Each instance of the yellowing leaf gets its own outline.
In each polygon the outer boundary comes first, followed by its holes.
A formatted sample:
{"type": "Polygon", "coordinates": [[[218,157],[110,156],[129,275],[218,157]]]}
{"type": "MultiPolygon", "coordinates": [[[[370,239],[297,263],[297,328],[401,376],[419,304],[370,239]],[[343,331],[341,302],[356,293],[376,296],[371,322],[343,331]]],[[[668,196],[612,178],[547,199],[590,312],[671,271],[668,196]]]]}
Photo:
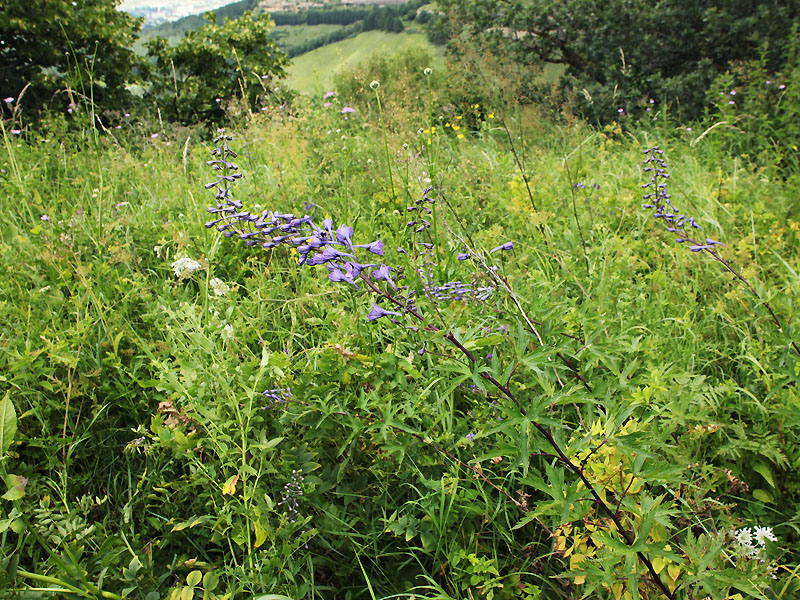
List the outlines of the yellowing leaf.
{"type": "Polygon", "coordinates": [[[262,526],[258,520],[254,521],[255,538],[255,542],[254,547],[258,548],[266,541],[267,537],[267,532],[262,526]]]}
{"type": "Polygon", "coordinates": [[[652,560],[652,563],[654,570],[657,574],[660,573],[666,564],[666,560],[662,557],[657,557],[652,560]]]}
{"type": "Polygon", "coordinates": [[[234,495],[239,477],[238,472],[236,475],[232,476],[227,480],[223,486],[222,491],[222,495],[234,495]]]}
{"type": "Polygon", "coordinates": [[[622,593],[624,587],[622,582],[618,582],[611,586],[611,590],[615,600],[620,600],[622,593]]]}
{"type": "Polygon", "coordinates": [[[586,576],[584,575],[579,575],[574,578],[574,584],[576,585],[580,585],[585,583],[586,576]]]}
{"type": "Polygon", "coordinates": [[[673,581],[677,581],[680,574],[681,570],[680,566],[676,565],[670,565],[666,568],[670,577],[673,581]]]}
{"type": "Polygon", "coordinates": [[[181,592],[180,596],[180,600],[193,600],[194,596],[194,588],[190,587],[184,587],[181,592]]]}
{"type": "Polygon", "coordinates": [[[195,587],[201,582],[202,578],[202,572],[198,570],[192,570],[188,575],[186,580],[188,585],[191,587],[195,587]]]}

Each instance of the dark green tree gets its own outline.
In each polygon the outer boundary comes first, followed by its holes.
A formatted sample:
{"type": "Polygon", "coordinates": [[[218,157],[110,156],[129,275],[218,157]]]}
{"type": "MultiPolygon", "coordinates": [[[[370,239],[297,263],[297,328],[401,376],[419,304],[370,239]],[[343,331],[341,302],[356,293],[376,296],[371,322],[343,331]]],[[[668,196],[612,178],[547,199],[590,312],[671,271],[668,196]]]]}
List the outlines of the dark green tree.
{"type": "Polygon", "coordinates": [[[588,115],[602,121],[614,117],[621,108],[627,114],[642,110],[652,99],[659,103],[668,103],[685,117],[696,117],[703,111],[711,82],[733,62],[757,59],[763,52],[770,69],[778,70],[786,54],[791,26],[800,14],[800,0],[496,0],[484,2],[469,0],[442,0],[438,3],[447,13],[445,30],[453,37],[478,39],[525,65],[565,64],[564,87],[588,115]]]}
{"type": "MultiPolygon", "coordinates": [[[[0,0],[0,88],[4,97],[17,97],[27,85],[21,104],[37,111],[51,102],[59,91],[69,89],[102,108],[117,108],[132,100],[126,85],[137,80],[135,69],[140,62],[131,49],[142,21],[116,9],[119,0],[0,0]]],[[[62,104],[65,109],[68,102],[65,96],[62,104]]]]}
{"type": "Polygon", "coordinates": [[[237,20],[225,19],[221,25],[217,24],[215,12],[205,13],[206,24],[195,31],[189,31],[176,46],[171,47],[165,39],[158,37],[150,40],[147,45],[148,56],[153,59],[152,86],[148,94],[170,118],[189,123],[221,118],[223,113],[220,104],[232,98],[243,99],[253,106],[271,95],[269,83],[285,75],[284,68],[288,63],[288,58],[270,35],[274,24],[266,12],[254,17],[251,12],[246,12],[237,20]]]}

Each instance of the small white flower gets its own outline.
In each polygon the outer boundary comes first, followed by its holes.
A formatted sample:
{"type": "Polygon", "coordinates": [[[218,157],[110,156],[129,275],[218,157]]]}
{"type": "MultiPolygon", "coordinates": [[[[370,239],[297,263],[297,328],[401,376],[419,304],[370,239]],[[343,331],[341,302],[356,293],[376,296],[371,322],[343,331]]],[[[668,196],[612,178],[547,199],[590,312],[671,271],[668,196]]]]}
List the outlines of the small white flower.
{"type": "Polygon", "coordinates": [[[230,287],[224,282],[218,278],[215,277],[209,280],[209,285],[214,295],[218,297],[225,296],[230,291],[230,287]]]}
{"type": "Polygon", "coordinates": [[[734,532],[734,536],[736,540],[740,546],[752,546],[752,533],[751,528],[747,527],[748,528],[743,528],[734,532]]]}
{"type": "Polygon", "coordinates": [[[755,540],[760,546],[764,547],[767,539],[773,542],[777,542],[777,537],[775,536],[771,527],[764,527],[756,526],[754,529],[754,536],[755,540]]]}
{"type": "Polygon", "coordinates": [[[379,81],[375,80],[373,80],[370,84],[370,89],[375,90],[377,90],[380,86],[380,85],[379,81]]]}
{"type": "Polygon", "coordinates": [[[424,75],[429,76],[432,74],[432,70],[430,67],[426,67],[423,72],[424,72],[424,75]]]}
{"type": "Polygon", "coordinates": [[[176,276],[180,279],[190,276],[195,272],[202,269],[202,265],[198,262],[190,258],[183,256],[175,260],[171,265],[176,276]]]}
{"type": "Polygon", "coordinates": [[[234,327],[230,324],[226,324],[222,330],[222,336],[223,340],[229,341],[229,340],[233,339],[234,333],[235,332],[234,327]]]}

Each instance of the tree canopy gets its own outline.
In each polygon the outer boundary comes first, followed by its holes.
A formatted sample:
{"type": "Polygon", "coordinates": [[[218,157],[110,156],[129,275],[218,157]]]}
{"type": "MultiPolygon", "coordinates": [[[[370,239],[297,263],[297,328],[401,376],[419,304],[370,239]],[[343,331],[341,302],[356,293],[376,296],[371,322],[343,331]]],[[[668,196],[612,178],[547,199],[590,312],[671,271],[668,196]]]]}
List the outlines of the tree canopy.
{"type": "Polygon", "coordinates": [[[194,122],[211,118],[220,113],[219,100],[234,97],[245,98],[252,106],[259,96],[269,95],[271,91],[268,83],[285,75],[284,68],[288,63],[288,58],[278,47],[276,42],[270,35],[274,23],[266,12],[253,17],[252,12],[245,12],[238,20],[226,19],[218,26],[215,13],[210,12],[205,15],[207,23],[195,31],[189,31],[176,46],[171,47],[165,39],[158,37],[150,40],[147,45],[148,55],[155,60],[150,95],[157,99],[171,117],[186,122],[194,122]]]}
{"type": "Polygon", "coordinates": [[[143,21],[116,9],[117,0],[83,0],[65,1],[43,0],[2,0],[0,14],[0,88],[4,97],[11,96],[16,97],[28,85],[21,101],[27,106],[37,109],[50,102],[59,91],[69,88],[104,106],[121,105],[129,95],[126,85],[137,80],[136,68],[142,64],[131,48],[143,21]]]}
{"type": "Polygon", "coordinates": [[[786,54],[792,27],[800,13],[800,0],[663,0],[657,2],[642,0],[497,0],[486,2],[468,0],[441,0],[440,5],[446,12],[450,35],[481,39],[524,64],[561,63],[567,67],[563,83],[588,115],[604,120],[624,111],[629,114],[647,106],[651,101],[674,104],[687,117],[697,116],[703,109],[711,82],[734,62],[756,59],[763,53],[769,66],[777,70],[786,54]]]}

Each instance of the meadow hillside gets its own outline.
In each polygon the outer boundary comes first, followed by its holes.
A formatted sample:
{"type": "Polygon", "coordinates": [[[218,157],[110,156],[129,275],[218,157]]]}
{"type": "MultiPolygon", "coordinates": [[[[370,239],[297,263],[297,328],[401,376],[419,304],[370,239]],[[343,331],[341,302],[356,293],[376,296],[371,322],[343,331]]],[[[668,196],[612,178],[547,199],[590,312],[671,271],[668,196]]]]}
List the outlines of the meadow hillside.
{"type": "Polygon", "coordinates": [[[337,75],[342,74],[354,69],[371,58],[380,55],[387,57],[409,50],[418,50],[434,57],[430,64],[440,68],[444,66],[442,52],[437,50],[422,32],[393,33],[378,31],[369,31],[348,39],[321,47],[296,57],[289,68],[286,82],[290,88],[298,91],[317,95],[331,88],[337,75]]]}
{"type": "MultiPolygon", "coordinates": [[[[314,51],[290,67],[266,17],[203,26],[173,46],[158,42],[146,64],[131,49],[138,24],[107,2],[51,4],[59,23],[12,0],[0,26],[14,52],[49,64],[14,61],[0,84],[0,464],[0,598],[124,600],[517,600],[788,600],[800,597],[800,340],[797,323],[800,276],[800,55],[778,21],[734,7],[692,11],[677,0],[647,6],[656,17],[674,10],[711,28],[730,23],[729,46],[693,50],[685,31],[650,23],[629,27],[640,11],[575,12],[582,0],[564,0],[528,14],[531,30],[552,18],[591,19],[548,64],[528,60],[525,43],[553,51],[541,37],[496,35],[512,15],[486,13],[484,3],[450,0],[430,28],[450,40],[441,56],[418,34],[372,30],[314,51]],[[737,40],[745,23],[775,41],[741,56],[737,40]],[[676,47],[693,61],[657,63],[664,55],[637,51],[638,35],[663,52],[676,47]],[[51,52],[69,31],[73,54],[51,52]],[[623,71],[617,66],[617,38],[626,44],[623,71]],[[139,81],[141,97],[115,83],[139,81]]],[[[398,14],[383,12],[384,26],[395,27],[398,14]]]]}
{"type": "Polygon", "coordinates": [[[4,590],[50,587],[97,598],[464,598],[665,597],[794,597],[797,559],[798,357],[792,345],[800,265],[798,179],[727,153],[722,128],[690,129],[661,113],[648,120],[598,129],[530,107],[421,103],[428,83],[434,100],[446,76],[420,73],[410,79],[417,91],[404,97],[388,82],[358,98],[332,94],[299,100],[295,108],[235,118],[222,141],[206,129],[163,128],[146,113],[132,115],[121,129],[67,134],[57,122],[22,136],[5,129],[1,187],[11,202],[2,213],[2,409],[4,590]],[[272,236],[274,249],[246,246],[244,210],[303,239],[344,240],[338,248],[360,262],[300,264],[313,250],[272,236]],[[676,235],[647,207],[652,158],[667,161],[655,182],[689,218],[676,235]],[[613,532],[620,514],[633,541],[613,532]],[[208,214],[236,198],[243,208],[208,214]],[[207,160],[236,162],[213,172],[207,160]],[[687,229],[696,239],[676,244],[687,229]]]}

